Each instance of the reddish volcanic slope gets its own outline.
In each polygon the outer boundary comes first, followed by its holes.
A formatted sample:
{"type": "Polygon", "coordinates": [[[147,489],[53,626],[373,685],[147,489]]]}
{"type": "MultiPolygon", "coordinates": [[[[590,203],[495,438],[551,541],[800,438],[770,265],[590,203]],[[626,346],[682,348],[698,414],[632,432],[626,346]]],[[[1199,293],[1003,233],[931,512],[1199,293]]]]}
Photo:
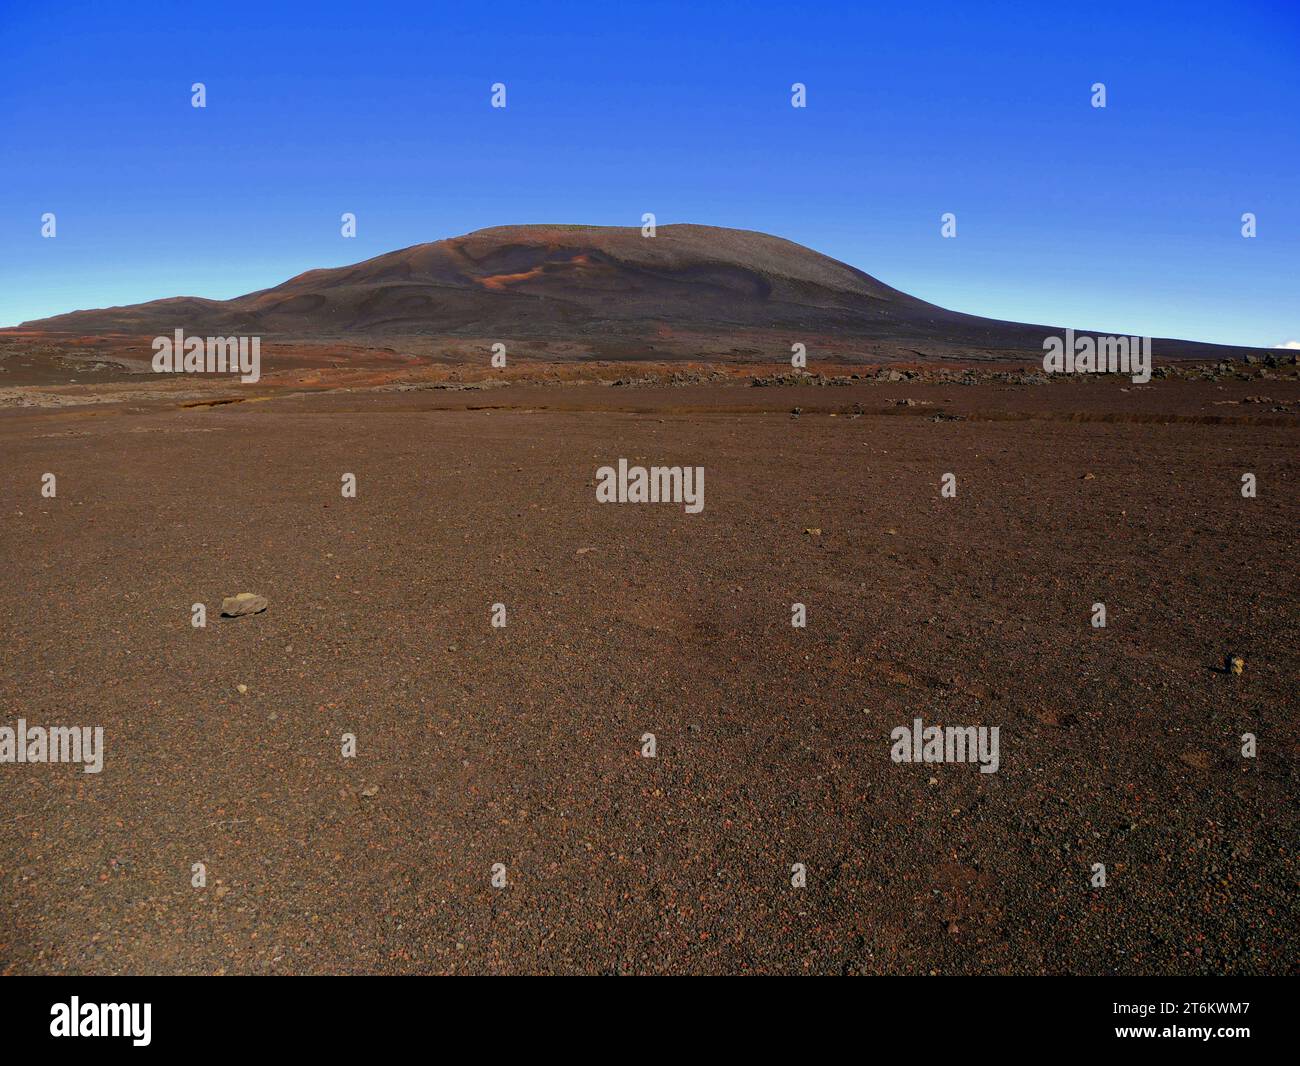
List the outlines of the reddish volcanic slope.
{"type": "MultiPolygon", "coordinates": [[[[248,334],[287,339],[431,336],[639,343],[676,331],[724,341],[763,330],[830,341],[843,353],[857,346],[883,345],[919,356],[962,356],[963,350],[1041,353],[1042,338],[1057,328],[1004,322],[951,312],[907,295],[850,266],[789,241],[756,232],[695,225],[663,225],[651,239],[634,227],[553,226],[502,226],[388,253],[351,266],[308,271],[277,286],[225,301],[180,297],[109,309],[79,311],[25,324],[21,328],[79,334],[163,334],[179,328],[193,334],[248,334]]],[[[1232,351],[1216,346],[1166,340],[1155,344],[1157,355],[1208,357],[1232,351]]]]}

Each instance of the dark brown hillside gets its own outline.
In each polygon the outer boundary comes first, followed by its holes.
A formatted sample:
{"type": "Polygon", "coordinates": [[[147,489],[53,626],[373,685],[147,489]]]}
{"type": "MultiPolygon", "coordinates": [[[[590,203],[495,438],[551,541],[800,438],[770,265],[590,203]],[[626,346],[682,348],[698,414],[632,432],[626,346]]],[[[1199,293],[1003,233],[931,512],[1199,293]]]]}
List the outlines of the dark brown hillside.
{"type": "MultiPolygon", "coordinates": [[[[859,270],[787,240],[755,232],[694,225],[664,225],[649,239],[636,227],[502,226],[395,251],[349,266],[308,271],[274,287],[225,301],[180,297],[128,306],[75,312],[24,324],[20,328],[88,335],[169,333],[177,327],[191,334],[253,334],[282,339],[344,338],[361,343],[387,337],[498,337],[504,340],[576,341],[635,353],[636,346],[677,334],[689,335],[695,347],[724,353],[740,338],[752,344],[756,330],[806,338],[822,352],[846,357],[884,351],[913,358],[980,358],[989,352],[1039,354],[1043,336],[1060,328],[1004,322],[949,311],[898,291],[859,270]]],[[[1154,350],[1163,357],[1224,357],[1241,350],[1179,341],[1157,341],[1154,350]]]]}

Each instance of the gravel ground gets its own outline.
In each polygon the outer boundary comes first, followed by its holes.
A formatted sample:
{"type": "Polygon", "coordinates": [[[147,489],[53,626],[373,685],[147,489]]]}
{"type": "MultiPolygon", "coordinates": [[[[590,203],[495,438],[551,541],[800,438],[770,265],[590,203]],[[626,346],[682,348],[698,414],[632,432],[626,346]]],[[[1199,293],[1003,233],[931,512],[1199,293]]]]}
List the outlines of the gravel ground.
{"type": "Polygon", "coordinates": [[[1297,385],[1173,383],[1119,392],[1118,386],[546,389],[325,393],[193,409],[166,402],[0,411],[0,546],[9,576],[0,724],[103,726],[104,768],[0,763],[0,969],[7,973],[1281,973],[1297,971],[1297,385]],[[596,468],[618,461],[705,467],[705,509],[595,502],[596,468]],[[928,724],[999,726],[1001,768],[892,762],[890,731],[919,717],[928,724]],[[221,598],[249,591],[269,598],[265,614],[219,619],[221,598]],[[1245,658],[1242,677],[1221,670],[1228,651],[1245,658]],[[807,604],[807,629],[790,626],[792,602],[807,604]],[[57,474],[57,498],[40,497],[42,473],[57,474]],[[1244,471],[1258,476],[1258,498],[1240,496],[1244,471]],[[940,498],[943,473],[957,474],[957,497],[940,498]],[[1107,628],[1090,626],[1093,602],[1106,603],[1107,628]],[[357,497],[341,497],[342,474],[357,475],[357,497]],[[207,605],[206,628],[189,624],[195,602],[207,605]],[[1258,757],[1241,757],[1246,732],[1258,737],[1258,757]],[[1264,390],[1283,406],[1244,402],[1264,390]]]}

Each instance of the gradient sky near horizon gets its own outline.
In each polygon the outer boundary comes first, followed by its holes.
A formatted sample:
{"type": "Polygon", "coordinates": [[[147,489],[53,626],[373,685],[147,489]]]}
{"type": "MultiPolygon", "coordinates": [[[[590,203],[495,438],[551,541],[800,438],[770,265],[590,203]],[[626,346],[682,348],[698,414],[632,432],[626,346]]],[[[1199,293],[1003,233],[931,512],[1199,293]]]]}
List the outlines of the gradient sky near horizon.
{"type": "Polygon", "coordinates": [[[642,216],[773,232],[843,260],[906,292],[949,308],[996,318],[1126,333],[1269,347],[1300,339],[1300,9],[1294,0],[1213,5],[1094,3],[522,3],[104,4],[0,0],[0,326],[75,310],[188,294],[224,299],[276,284],[295,274],[489,226],[533,221],[638,226],[642,216]],[[491,83],[507,84],[507,109],[489,107],[491,83]],[[790,107],[791,83],[807,84],[808,108],[790,107]],[[957,214],[958,238],[940,237],[942,213],[957,214]],[[357,238],[340,237],[342,212],[357,214],[357,238]],[[41,238],[42,213],[57,214],[57,238],[41,238]],[[1242,239],[1242,213],[1258,216],[1258,237],[1242,239]],[[1106,84],[1107,108],[1090,107],[1092,83],[1106,84]],[[206,83],[207,108],[191,107],[193,82],[206,83]]]}

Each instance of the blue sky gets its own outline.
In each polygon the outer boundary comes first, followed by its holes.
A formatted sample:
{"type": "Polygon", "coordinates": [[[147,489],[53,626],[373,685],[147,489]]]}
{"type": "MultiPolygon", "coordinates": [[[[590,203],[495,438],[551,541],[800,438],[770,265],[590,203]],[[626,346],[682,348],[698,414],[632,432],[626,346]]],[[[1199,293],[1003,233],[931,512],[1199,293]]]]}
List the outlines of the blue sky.
{"type": "Polygon", "coordinates": [[[1269,346],[1300,338],[1300,6],[1289,0],[1229,4],[557,3],[70,4],[0,0],[0,326],[75,309],[189,294],[226,299],[305,271],[493,225],[535,221],[638,226],[641,216],[762,230],[805,243],[931,302],[980,315],[1117,332],[1269,346]],[[507,84],[507,108],[489,107],[491,83],[507,84]],[[339,236],[342,212],[358,215],[357,238],[339,236]],[[940,238],[942,213],[957,214],[958,238],[940,238]],[[790,107],[790,85],[807,84],[808,108],[790,107]],[[191,108],[191,83],[207,84],[207,108],[191,108]],[[1242,239],[1240,216],[1256,213],[1258,237],[1242,239]],[[1090,107],[1091,84],[1106,84],[1107,108],[1090,107]],[[41,239],[40,218],[56,213],[57,238],[41,239]]]}

